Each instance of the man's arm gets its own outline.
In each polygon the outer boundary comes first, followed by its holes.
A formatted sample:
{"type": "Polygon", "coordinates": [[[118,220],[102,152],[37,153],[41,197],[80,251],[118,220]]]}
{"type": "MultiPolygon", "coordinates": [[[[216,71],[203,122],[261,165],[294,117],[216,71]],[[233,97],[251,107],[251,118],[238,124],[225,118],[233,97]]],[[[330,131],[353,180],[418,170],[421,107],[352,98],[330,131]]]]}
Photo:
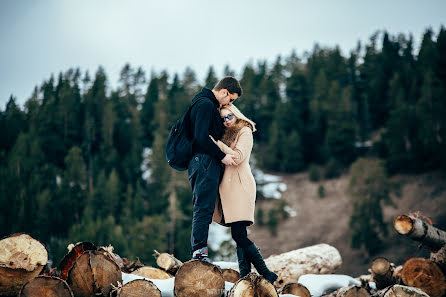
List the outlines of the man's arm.
{"type": "Polygon", "coordinates": [[[226,155],[225,153],[221,151],[219,147],[209,138],[209,130],[210,124],[212,120],[213,109],[215,108],[213,103],[207,100],[203,100],[203,102],[196,106],[196,110],[194,114],[195,118],[194,125],[194,135],[195,139],[201,148],[202,148],[210,155],[215,157],[219,160],[225,159],[226,155]]]}

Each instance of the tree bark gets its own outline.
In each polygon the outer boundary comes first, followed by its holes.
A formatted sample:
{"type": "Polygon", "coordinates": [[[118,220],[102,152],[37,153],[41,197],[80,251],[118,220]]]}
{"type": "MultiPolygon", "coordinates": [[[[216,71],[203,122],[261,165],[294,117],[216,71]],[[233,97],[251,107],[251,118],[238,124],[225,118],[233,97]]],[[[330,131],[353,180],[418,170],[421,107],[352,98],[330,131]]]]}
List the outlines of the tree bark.
{"type": "Polygon", "coordinates": [[[154,254],[152,255],[156,258],[156,262],[159,267],[172,274],[173,275],[175,275],[178,270],[183,264],[180,260],[176,259],[174,256],[167,253],[159,253],[158,251],[154,250],[154,254]]]}
{"type": "Polygon", "coordinates": [[[145,278],[154,279],[168,279],[172,277],[172,276],[165,271],[160,269],[148,266],[144,266],[132,272],[131,274],[141,276],[145,278]]]}
{"type": "Polygon", "coordinates": [[[409,287],[401,285],[394,285],[392,286],[387,288],[376,292],[376,293],[371,296],[375,297],[430,297],[425,292],[419,289],[413,287],[409,287]]]}
{"type": "Polygon", "coordinates": [[[342,265],[342,259],[337,249],[327,244],[319,244],[276,255],[271,256],[264,260],[269,269],[277,273],[279,277],[276,282],[280,284],[292,283],[299,279],[300,276],[306,274],[328,274],[333,273],[342,265]]]}
{"type": "Polygon", "coordinates": [[[19,292],[24,283],[40,274],[43,269],[48,262],[48,253],[44,245],[37,240],[26,234],[14,234],[0,240],[0,295],[9,296],[16,296],[19,292]]]}
{"type": "Polygon", "coordinates": [[[223,277],[225,281],[229,282],[234,283],[238,280],[239,280],[240,276],[238,271],[234,270],[235,269],[225,268],[227,269],[222,269],[223,277]]]}
{"type": "Polygon", "coordinates": [[[446,245],[435,252],[431,252],[430,259],[431,261],[435,262],[442,268],[443,272],[445,272],[446,274],[446,245]]]}
{"type": "Polygon", "coordinates": [[[148,296],[153,297],[161,297],[161,291],[151,282],[147,280],[139,279],[138,280],[134,280],[127,283],[123,286],[117,290],[117,297],[144,297],[148,296]]]}
{"type": "Polygon", "coordinates": [[[409,286],[414,287],[421,289],[425,292],[431,297],[440,297],[445,293],[446,289],[446,285],[445,276],[437,264],[429,260],[422,258],[412,258],[405,262],[401,274],[403,283],[409,286]]]}
{"type": "Polygon", "coordinates": [[[197,260],[191,260],[184,263],[179,269],[176,274],[174,282],[174,293],[176,297],[222,297],[225,291],[225,283],[221,269],[213,264],[197,260]]]}
{"type": "Polygon", "coordinates": [[[81,256],[85,251],[90,250],[96,250],[97,248],[95,245],[89,242],[80,242],[74,245],[72,244],[68,245],[68,248],[69,252],[64,256],[59,265],[61,272],[61,277],[63,280],[67,280],[69,271],[72,267],[75,262],[76,262],[77,258],[81,256]]]}
{"type": "Polygon", "coordinates": [[[383,289],[394,284],[395,284],[395,280],[393,278],[393,271],[391,263],[385,258],[379,257],[375,258],[372,262],[371,269],[373,278],[376,284],[376,286],[378,290],[383,289]]]}
{"type": "Polygon", "coordinates": [[[348,287],[340,288],[338,291],[336,296],[339,297],[369,297],[370,295],[368,291],[367,293],[367,290],[359,286],[350,286],[348,287]]]}
{"type": "Polygon", "coordinates": [[[402,235],[405,235],[414,240],[420,242],[427,247],[433,251],[437,251],[445,245],[446,245],[446,232],[435,227],[425,221],[413,216],[402,215],[397,217],[394,221],[394,227],[397,232],[402,235]]]}
{"type": "Polygon", "coordinates": [[[280,294],[290,294],[302,297],[311,297],[311,293],[309,291],[304,285],[296,283],[288,283],[280,290],[280,294]]]}
{"type": "Polygon", "coordinates": [[[74,264],[68,274],[68,279],[67,281],[73,292],[75,297],[108,296],[113,286],[117,286],[118,282],[122,282],[122,274],[117,264],[102,253],[97,251],[87,251],[77,258],[74,264]]]}
{"type": "Polygon", "coordinates": [[[56,277],[44,276],[39,276],[26,282],[20,291],[19,297],[56,297],[54,296],[63,297],[72,297],[74,296],[71,289],[65,281],[61,279],[56,277]]]}
{"type": "Polygon", "coordinates": [[[277,291],[274,286],[265,279],[255,273],[249,273],[248,275],[238,280],[231,289],[228,293],[227,297],[255,297],[259,296],[266,297],[278,297],[277,291]]]}

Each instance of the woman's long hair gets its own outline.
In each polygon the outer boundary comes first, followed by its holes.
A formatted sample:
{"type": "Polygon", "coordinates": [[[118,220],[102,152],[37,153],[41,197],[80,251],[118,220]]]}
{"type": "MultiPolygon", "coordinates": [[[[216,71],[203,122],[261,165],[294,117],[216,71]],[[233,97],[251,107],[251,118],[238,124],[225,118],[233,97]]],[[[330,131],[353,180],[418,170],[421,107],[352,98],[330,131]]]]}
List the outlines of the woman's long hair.
{"type": "Polygon", "coordinates": [[[238,120],[242,120],[246,122],[250,125],[253,132],[257,131],[256,130],[255,126],[256,124],[251,120],[244,115],[236,106],[232,104],[233,105],[227,105],[222,107],[221,109],[226,109],[232,112],[238,120]]]}

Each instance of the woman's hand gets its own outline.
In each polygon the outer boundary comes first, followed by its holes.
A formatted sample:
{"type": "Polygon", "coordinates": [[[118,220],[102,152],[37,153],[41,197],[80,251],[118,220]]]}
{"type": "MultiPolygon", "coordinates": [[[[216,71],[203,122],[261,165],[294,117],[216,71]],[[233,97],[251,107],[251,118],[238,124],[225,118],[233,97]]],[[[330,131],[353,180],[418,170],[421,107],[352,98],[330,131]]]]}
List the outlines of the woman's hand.
{"type": "Polygon", "coordinates": [[[214,143],[217,144],[217,143],[214,138],[210,135],[209,136],[214,143]]]}

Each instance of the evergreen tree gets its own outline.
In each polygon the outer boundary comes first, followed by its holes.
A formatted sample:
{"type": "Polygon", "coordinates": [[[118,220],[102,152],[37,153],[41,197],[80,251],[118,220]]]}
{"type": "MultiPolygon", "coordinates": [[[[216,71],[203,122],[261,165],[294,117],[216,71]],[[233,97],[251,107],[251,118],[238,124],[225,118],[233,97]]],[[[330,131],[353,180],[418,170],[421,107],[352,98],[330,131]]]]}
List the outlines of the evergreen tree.
{"type": "Polygon", "coordinates": [[[360,158],[351,166],[350,173],[350,179],[348,187],[348,192],[353,199],[353,211],[350,220],[350,227],[352,231],[351,244],[352,248],[361,248],[365,251],[366,255],[372,255],[377,253],[381,247],[382,241],[387,234],[386,222],[384,222],[381,203],[391,204],[390,195],[392,187],[381,161],[377,159],[364,159],[360,158]]]}

